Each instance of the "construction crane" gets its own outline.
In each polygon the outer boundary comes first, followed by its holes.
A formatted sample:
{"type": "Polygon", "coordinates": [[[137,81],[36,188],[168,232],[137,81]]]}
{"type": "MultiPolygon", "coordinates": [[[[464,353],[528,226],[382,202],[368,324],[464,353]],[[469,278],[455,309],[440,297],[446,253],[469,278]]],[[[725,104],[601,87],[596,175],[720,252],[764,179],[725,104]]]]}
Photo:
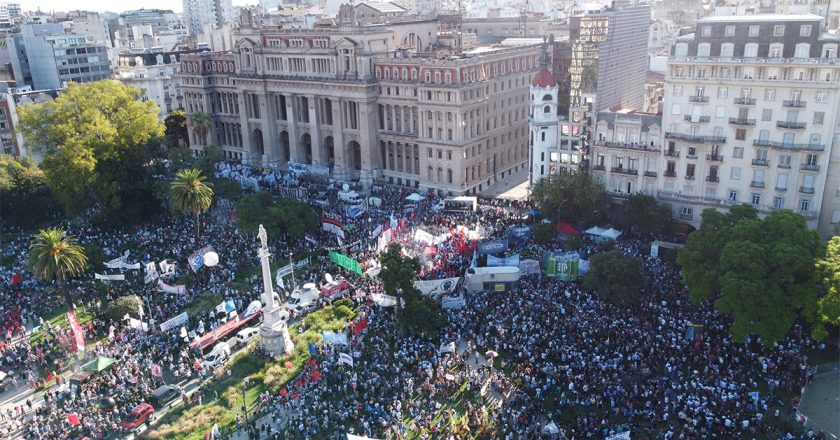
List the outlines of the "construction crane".
{"type": "Polygon", "coordinates": [[[530,0],[524,0],[520,7],[520,18],[519,16],[520,36],[522,37],[527,37],[527,22],[528,14],[530,7],[530,0]]]}

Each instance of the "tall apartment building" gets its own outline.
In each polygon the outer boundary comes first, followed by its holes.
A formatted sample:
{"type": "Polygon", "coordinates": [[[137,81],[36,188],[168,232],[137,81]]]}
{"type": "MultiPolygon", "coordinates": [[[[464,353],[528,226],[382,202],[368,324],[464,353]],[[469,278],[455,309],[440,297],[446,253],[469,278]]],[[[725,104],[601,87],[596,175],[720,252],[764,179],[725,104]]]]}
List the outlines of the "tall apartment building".
{"type": "Polygon", "coordinates": [[[124,53],[119,55],[114,78],[128,85],[138,87],[143,93],[143,100],[154,100],[159,109],[158,119],[163,120],[173,111],[182,108],[183,97],[177,75],[181,66],[180,59],[183,54],[198,53],[198,50],[186,50],[184,51],[147,51],[143,53],[124,53]]]}
{"type": "Polygon", "coordinates": [[[6,31],[15,29],[20,25],[21,19],[21,14],[20,3],[0,2],[0,30],[6,31]]]}
{"type": "Polygon", "coordinates": [[[217,27],[221,27],[226,23],[235,21],[235,12],[231,0],[182,0],[183,12],[183,20],[186,25],[190,35],[195,35],[202,31],[203,26],[207,23],[210,23],[217,27]]]}
{"type": "Polygon", "coordinates": [[[178,16],[170,10],[148,9],[133,10],[124,12],[109,20],[110,36],[115,46],[121,50],[139,50],[150,49],[154,47],[160,47],[167,51],[175,48],[182,38],[188,35],[187,29],[178,16]]]}
{"type": "Polygon", "coordinates": [[[222,146],[227,157],[240,159],[248,163],[286,168],[290,162],[311,165],[339,179],[359,179],[367,184],[376,180],[457,194],[474,193],[526,166],[528,129],[528,87],[537,67],[540,45],[521,46],[483,45],[439,49],[437,20],[405,21],[379,25],[357,25],[352,7],[344,6],[339,14],[340,24],[331,28],[303,29],[252,28],[247,22],[237,32],[235,49],[229,53],[212,53],[182,56],[181,76],[186,113],[207,112],[212,118],[211,132],[205,141],[191,131],[191,144],[197,148],[210,143],[222,146]]]}
{"type": "Polygon", "coordinates": [[[667,65],[662,123],[664,132],[662,177],[657,182],[658,196],[672,204],[676,217],[695,226],[699,226],[701,210],[710,207],[723,210],[736,203],[750,203],[764,214],[778,209],[794,210],[807,218],[810,226],[816,228],[822,211],[824,231],[832,221],[840,221],[840,213],[834,214],[840,184],[833,145],[838,126],[840,62],[837,58],[839,37],[824,33],[824,19],[816,15],[761,14],[750,16],[710,16],[697,21],[695,33],[676,38],[667,65]]]}
{"type": "Polygon", "coordinates": [[[82,34],[69,33],[65,23],[49,23],[45,24],[25,24],[21,26],[21,33],[9,38],[13,70],[18,86],[28,85],[36,89],[59,89],[67,82],[87,82],[110,78],[111,74],[106,45],[94,42],[92,37],[82,34]]]}

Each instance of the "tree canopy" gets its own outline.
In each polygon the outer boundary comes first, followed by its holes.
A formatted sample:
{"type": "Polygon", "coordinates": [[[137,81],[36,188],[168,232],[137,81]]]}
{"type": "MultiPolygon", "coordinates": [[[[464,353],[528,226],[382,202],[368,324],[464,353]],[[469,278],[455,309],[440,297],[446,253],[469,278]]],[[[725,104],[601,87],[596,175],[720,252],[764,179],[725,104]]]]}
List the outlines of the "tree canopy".
{"type": "Polygon", "coordinates": [[[658,203],[654,197],[646,195],[643,193],[636,193],[631,195],[624,204],[623,209],[623,219],[622,223],[624,227],[629,229],[634,228],[640,233],[648,235],[658,235],[666,232],[671,224],[672,218],[672,212],[670,208],[658,203]]]}
{"type": "Polygon", "coordinates": [[[71,83],[62,95],[52,101],[20,107],[20,129],[35,152],[43,157],[42,167],[48,184],[68,214],[72,215],[97,204],[112,216],[132,217],[138,215],[137,209],[154,208],[147,165],[156,154],[163,129],[157,118],[158,110],[153,101],[141,101],[142,92],[135,87],[127,86],[115,81],[108,80],[82,84],[71,83]]]}
{"type": "Polygon", "coordinates": [[[561,219],[573,222],[581,222],[587,224],[593,224],[603,221],[606,217],[609,205],[608,198],[601,184],[586,173],[580,172],[557,176],[553,175],[537,182],[534,186],[531,196],[542,214],[556,221],[561,219]]]}
{"type": "Polygon", "coordinates": [[[824,296],[819,300],[818,309],[818,334],[824,334],[824,325],[831,325],[835,326],[840,325],[840,236],[834,236],[828,243],[824,257],[817,260],[816,264],[816,268],[822,284],[824,296]]]}
{"type": "Polygon", "coordinates": [[[594,291],[605,300],[618,305],[626,305],[635,304],[640,301],[643,284],[643,269],[642,262],[639,258],[627,255],[617,249],[595,255],[590,260],[590,270],[584,278],[584,287],[594,291]]]}
{"type": "Polygon", "coordinates": [[[66,280],[79,275],[85,271],[88,260],[83,247],[78,242],[76,237],[68,235],[64,229],[54,228],[40,230],[30,241],[28,257],[28,266],[36,278],[46,282],[57,282],[62,290],[68,305],[73,301],[69,296],[69,291],[66,285],[66,280]]]}
{"type": "Polygon", "coordinates": [[[547,244],[552,241],[556,237],[556,233],[555,229],[553,225],[549,223],[542,223],[542,222],[534,225],[531,229],[533,238],[535,242],[542,244],[547,244]]]}
{"type": "Polygon", "coordinates": [[[757,218],[757,211],[751,205],[738,205],[732,207],[728,213],[724,214],[712,209],[706,209],[702,214],[701,227],[689,235],[686,244],[678,253],[677,261],[681,268],[683,277],[688,289],[692,302],[699,303],[709,300],[713,300],[715,295],[720,291],[720,256],[732,229],[740,220],[757,218]]]}
{"type": "Polygon", "coordinates": [[[285,235],[292,240],[297,240],[303,238],[305,234],[317,230],[318,226],[318,215],[309,205],[295,198],[285,197],[275,202],[271,194],[265,190],[256,193],[245,195],[236,203],[237,221],[237,226],[242,234],[255,234],[260,224],[264,226],[269,236],[276,236],[285,235]]]}
{"type": "Polygon", "coordinates": [[[49,219],[50,215],[59,209],[47,184],[45,175],[38,165],[28,158],[19,158],[8,155],[0,155],[0,210],[3,216],[3,220],[15,225],[31,227],[44,222],[49,219]]]}
{"type": "Polygon", "coordinates": [[[379,256],[382,267],[379,277],[387,294],[397,296],[401,302],[397,306],[397,318],[402,329],[409,334],[424,334],[428,336],[436,334],[439,329],[448,324],[448,318],[443,312],[439,302],[422,294],[414,285],[415,278],[420,269],[419,259],[402,255],[402,247],[395,243],[379,256]]]}
{"type": "MultiPolygon", "coordinates": [[[[711,209],[704,211],[700,229],[690,234],[686,246],[678,252],[678,259],[693,302],[712,301],[717,309],[733,318],[731,333],[736,340],[743,341],[750,335],[757,335],[767,345],[783,338],[798,319],[812,325],[812,336],[819,337],[824,335],[819,315],[821,292],[818,286],[820,264],[818,260],[823,254],[823,246],[816,231],[810,230],[804,218],[798,214],[788,211],[773,212],[763,220],[758,219],[756,210],[747,204],[731,207],[729,214],[723,214],[711,209]]],[[[830,307],[830,298],[826,303],[830,307]]]]}
{"type": "Polygon", "coordinates": [[[198,244],[200,229],[199,215],[210,208],[214,194],[212,184],[206,181],[206,177],[202,175],[200,170],[196,169],[185,169],[178,172],[175,179],[170,183],[170,205],[173,211],[184,214],[192,214],[194,218],[196,230],[195,240],[198,244]]]}
{"type": "Polygon", "coordinates": [[[188,131],[188,120],[183,110],[175,110],[168,115],[164,121],[165,131],[165,135],[167,146],[171,148],[184,147],[188,148],[190,145],[188,131]]]}

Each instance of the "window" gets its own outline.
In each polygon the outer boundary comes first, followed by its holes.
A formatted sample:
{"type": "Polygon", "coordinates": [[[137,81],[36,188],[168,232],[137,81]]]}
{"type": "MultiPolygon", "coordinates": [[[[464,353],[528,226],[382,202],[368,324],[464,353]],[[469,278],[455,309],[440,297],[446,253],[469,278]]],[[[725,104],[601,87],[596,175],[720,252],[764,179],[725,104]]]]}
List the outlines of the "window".
{"type": "Polygon", "coordinates": [[[801,59],[810,57],[810,44],[806,43],[800,43],[795,46],[794,58],[801,59]]]}
{"type": "Polygon", "coordinates": [[[722,106],[716,106],[715,117],[718,118],[724,118],[726,114],[726,107],[722,106]]]}
{"type": "Polygon", "coordinates": [[[817,165],[818,157],[816,154],[807,154],[806,157],[806,165],[812,166],[816,166],[817,165]]]}
{"type": "Polygon", "coordinates": [[[727,98],[728,94],[728,88],[726,87],[718,87],[717,92],[717,98],[722,98],[720,99],[727,98]]]}
{"type": "Polygon", "coordinates": [[[731,37],[735,35],[735,26],[733,25],[729,25],[725,27],[725,31],[724,35],[727,37],[731,37]]]}
{"type": "Polygon", "coordinates": [[[775,196],[773,202],[773,208],[780,209],[784,208],[784,199],[783,197],[775,196]]]}
{"type": "Polygon", "coordinates": [[[695,170],[695,165],[693,164],[687,164],[686,169],[686,179],[692,179],[694,178],[695,170]]]}
{"type": "Polygon", "coordinates": [[[703,26],[702,29],[701,33],[703,37],[707,37],[711,36],[711,26],[703,26]]]}
{"type": "Polygon", "coordinates": [[[753,58],[757,57],[758,49],[758,44],[756,43],[749,43],[745,45],[744,53],[744,57],[747,58],[753,58]]]}
{"type": "Polygon", "coordinates": [[[763,109],[762,112],[762,116],[761,120],[764,121],[771,121],[772,119],[772,109],[763,109]]]}
{"type": "Polygon", "coordinates": [[[697,56],[700,57],[708,57],[710,54],[710,44],[708,43],[701,43],[698,45],[697,52],[697,56]]]}
{"type": "Polygon", "coordinates": [[[778,158],[778,166],[781,167],[785,167],[789,168],[790,166],[790,162],[791,156],[789,155],[780,155],[778,158]]]}
{"type": "Polygon", "coordinates": [[[780,43],[770,44],[768,55],[769,58],[781,58],[783,54],[783,51],[784,45],[780,43]]]}
{"type": "Polygon", "coordinates": [[[759,193],[752,193],[751,196],[751,203],[754,205],[759,205],[761,201],[761,194],[759,193]]]}
{"type": "Polygon", "coordinates": [[[788,174],[780,174],[778,176],[777,174],[777,179],[775,187],[778,190],[785,190],[787,187],[788,174]]]}
{"type": "Polygon", "coordinates": [[[674,115],[680,115],[681,113],[681,107],[679,103],[673,103],[672,106],[671,114],[674,115]]]}
{"type": "Polygon", "coordinates": [[[763,183],[764,181],[764,171],[762,170],[755,170],[754,172],[754,176],[753,181],[757,183],[763,183]]]}
{"type": "Polygon", "coordinates": [[[738,191],[734,190],[730,190],[729,192],[728,190],[728,200],[734,202],[738,202],[738,191]]]}
{"type": "Polygon", "coordinates": [[[672,96],[682,96],[683,88],[681,85],[674,85],[672,91],[672,96]]]}
{"type": "Polygon", "coordinates": [[[720,57],[725,58],[730,58],[733,56],[734,50],[734,44],[732,43],[724,43],[721,45],[720,56],[720,57]]]}
{"type": "Polygon", "coordinates": [[[756,37],[759,35],[759,31],[760,27],[757,25],[751,25],[750,27],[749,25],[748,35],[751,37],[756,37]]]}
{"type": "Polygon", "coordinates": [[[730,179],[733,180],[740,180],[740,175],[741,171],[740,167],[733,167],[731,168],[730,179]]]}
{"type": "Polygon", "coordinates": [[[785,26],[783,25],[775,25],[773,29],[773,36],[775,37],[779,37],[784,36],[785,32],[785,26]]]}
{"type": "Polygon", "coordinates": [[[806,37],[811,35],[811,25],[801,25],[800,28],[800,32],[799,36],[806,37]]]}
{"type": "Polygon", "coordinates": [[[810,204],[811,200],[807,199],[802,199],[800,202],[799,210],[803,212],[808,212],[810,207],[810,204]]]}
{"type": "Polygon", "coordinates": [[[775,99],[776,93],[775,89],[765,89],[764,98],[764,100],[769,101],[774,101],[775,99]]]}
{"type": "Polygon", "coordinates": [[[818,125],[822,125],[824,122],[824,117],[825,113],[823,112],[814,112],[813,120],[813,124],[818,125]]]}
{"type": "Polygon", "coordinates": [[[736,140],[741,140],[741,141],[745,140],[746,136],[746,129],[736,129],[736,137],[735,135],[736,140]]]}
{"type": "Polygon", "coordinates": [[[736,158],[743,158],[744,148],[742,147],[735,147],[733,150],[733,157],[736,158]]]}
{"type": "Polygon", "coordinates": [[[816,93],[815,98],[816,102],[821,103],[826,103],[828,99],[827,98],[827,93],[824,91],[820,91],[816,93]]]}

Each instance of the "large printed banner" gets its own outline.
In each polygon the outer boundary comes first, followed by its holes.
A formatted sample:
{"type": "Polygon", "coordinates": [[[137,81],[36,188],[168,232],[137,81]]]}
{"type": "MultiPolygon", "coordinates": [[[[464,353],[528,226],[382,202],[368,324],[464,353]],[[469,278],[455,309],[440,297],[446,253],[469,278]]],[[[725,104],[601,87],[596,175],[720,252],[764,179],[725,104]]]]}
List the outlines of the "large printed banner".
{"type": "Polygon", "coordinates": [[[334,251],[331,251],[329,254],[330,261],[338,265],[359,275],[363,273],[359,262],[349,257],[334,251]]]}
{"type": "Polygon", "coordinates": [[[192,253],[188,258],[188,262],[190,267],[193,272],[196,272],[204,266],[203,256],[207,253],[213,250],[212,246],[207,245],[192,253]]]}
{"type": "Polygon", "coordinates": [[[465,299],[463,295],[459,296],[443,296],[441,303],[443,309],[458,309],[463,308],[466,304],[465,299]]]}
{"type": "Polygon", "coordinates": [[[167,284],[160,280],[158,280],[158,289],[161,291],[166,293],[182,295],[186,293],[186,289],[185,285],[180,285],[172,286],[167,284]]]}
{"type": "Polygon", "coordinates": [[[322,218],[322,231],[329,232],[337,236],[342,239],[346,238],[345,237],[343,226],[344,227],[342,222],[333,219],[327,218],[322,218]]]}
{"type": "Polygon", "coordinates": [[[85,342],[84,333],[80,324],[73,310],[67,312],[68,321],[70,322],[72,331],[74,336],[75,343],[75,347],[77,351],[85,351],[85,342]]]}
{"type": "Polygon", "coordinates": [[[389,307],[397,305],[397,298],[393,296],[382,294],[371,294],[372,299],[375,304],[381,307],[389,307]]]}
{"type": "Polygon", "coordinates": [[[518,267],[520,264],[520,256],[517,254],[508,257],[500,258],[488,255],[487,260],[487,266],[492,267],[503,266],[507,266],[518,267]]]}
{"type": "Polygon", "coordinates": [[[419,289],[424,294],[435,297],[442,295],[451,293],[457,285],[461,277],[454,277],[452,278],[448,278],[433,280],[418,280],[414,282],[415,287],[419,289]]]}
{"type": "Polygon", "coordinates": [[[96,280],[107,281],[124,281],[125,279],[125,275],[123,274],[111,274],[113,275],[105,274],[101,274],[95,273],[95,278],[96,280]]]}
{"type": "MultiPolygon", "coordinates": [[[[293,265],[289,264],[278,269],[276,273],[276,281],[292,273],[293,269],[300,269],[308,266],[310,262],[308,257],[305,259],[297,262],[293,265]]],[[[279,284],[279,281],[276,282],[279,284]]]]}
{"type": "Polygon", "coordinates": [[[435,237],[429,233],[421,229],[416,229],[415,233],[413,238],[415,242],[424,243],[428,245],[432,245],[434,243],[435,237]]]}
{"type": "Polygon", "coordinates": [[[493,254],[497,253],[506,252],[509,248],[507,238],[502,240],[486,240],[478,243],[477,249],[478,255],[489,254],[493,254]]]}
{"type": "Polygon", "coordinates": [[[575,252],[572,253],[564,254],[548,258],[546,265],[546,276],[556,278],[563,281],[577,280],[579,273],[579,255],[575,252]]]}
{"type": "Polygon", "coordinates": [[[393,234],[392,229],[389,229],[382,232],[378,239],[377,244],[377,250],[381,252],[385,250],[385,249],[392,240],[393,234]]]}
{"type": "Polygon", "coordinates": [[[125,251],[123,255],[114,259],[108,261],[103,264],[110,269],[122,269],[139,270],[141,267],[140,263],[130,263],[127,261],[130,251],[125,251]]]}
{"type": "Polygon", "coordinates": [[[146,264],[146,267],[144,279],[145,284],[148,284],[157,279],[159,276],[155,263],[153,261],[146,264]]]}
{"type": "Polygon", "coordinates": [[[540,265],[539,261],[530,259],[528,260],[521,260],[519,264],[520,272],[521,275],[525,275],[540,274],[541,270],[540,269],[540,265]]]}
{"type": "Polygon", "coordinates": [[[184,312],[160,324],[161,331],[167,331],[174,328],[181,326],[188,322],[188,316],[187,312],[184,312]]]}

